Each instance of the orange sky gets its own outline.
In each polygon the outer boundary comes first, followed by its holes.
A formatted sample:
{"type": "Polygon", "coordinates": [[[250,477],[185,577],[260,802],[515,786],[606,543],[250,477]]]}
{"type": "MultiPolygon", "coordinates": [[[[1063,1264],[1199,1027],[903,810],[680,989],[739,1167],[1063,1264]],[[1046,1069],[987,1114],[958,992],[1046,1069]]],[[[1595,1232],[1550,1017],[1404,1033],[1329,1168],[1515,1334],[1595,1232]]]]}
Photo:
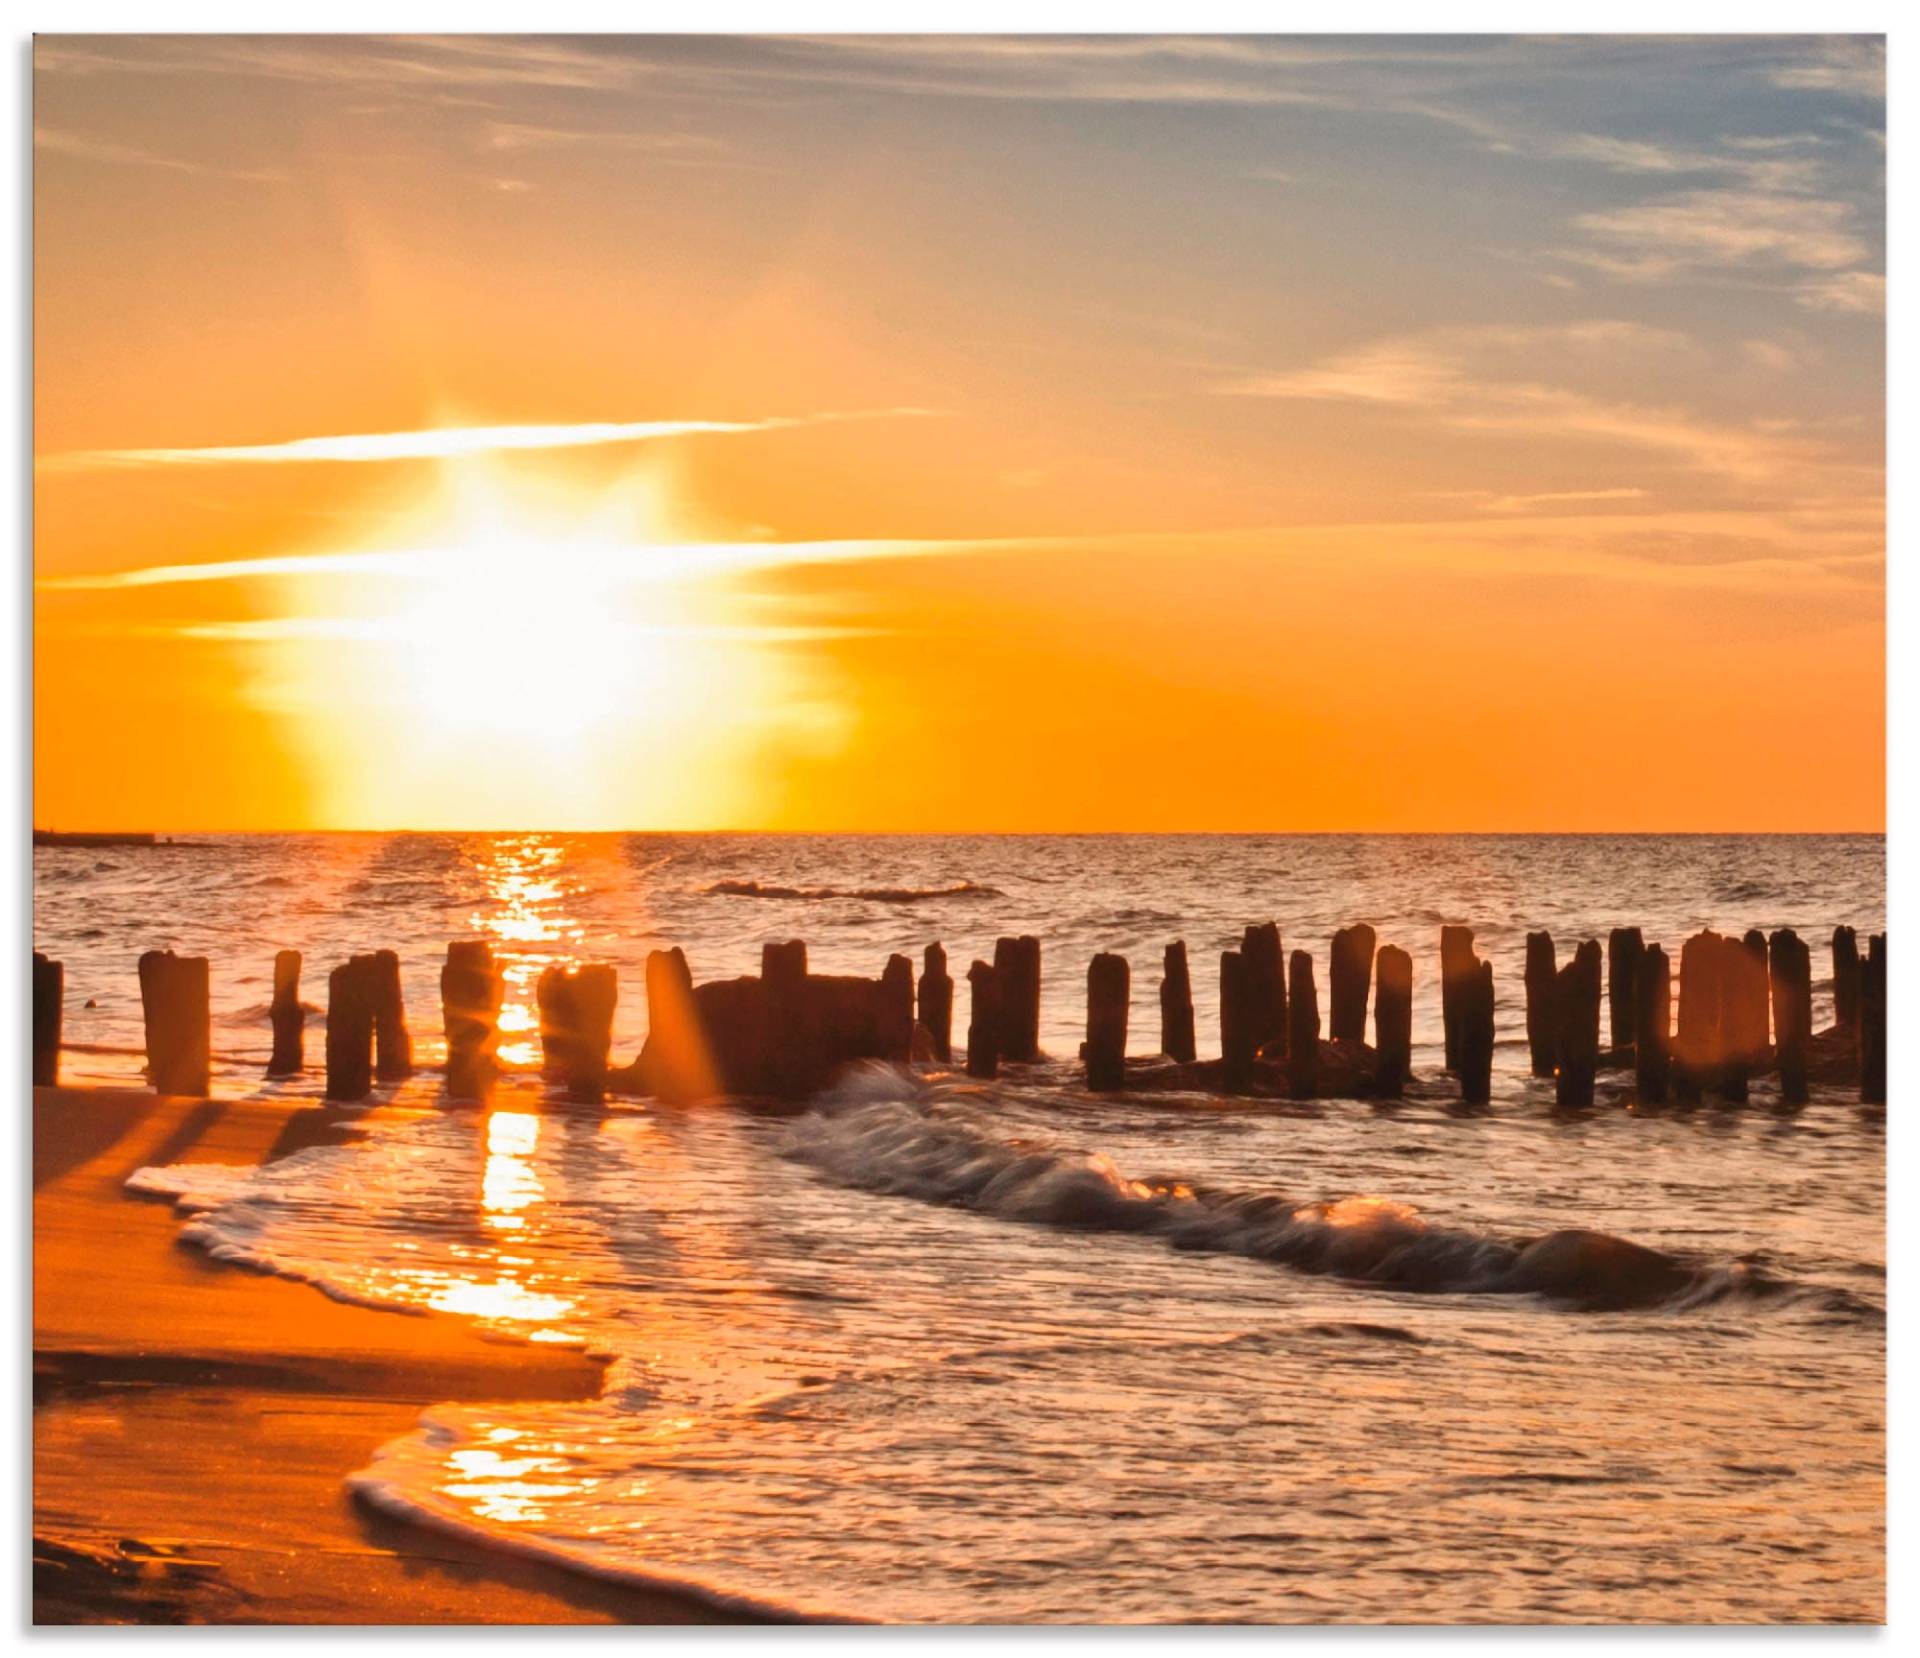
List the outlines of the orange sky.
{"type": "Polygon", "coordinates": [[[1883,58],[1875,41],[1375,40],[159,40],[39,37],[35,65],[35,822],[56,827],[716,827],[958,829],[1878,829],[1884,821],[1883,58]]]}

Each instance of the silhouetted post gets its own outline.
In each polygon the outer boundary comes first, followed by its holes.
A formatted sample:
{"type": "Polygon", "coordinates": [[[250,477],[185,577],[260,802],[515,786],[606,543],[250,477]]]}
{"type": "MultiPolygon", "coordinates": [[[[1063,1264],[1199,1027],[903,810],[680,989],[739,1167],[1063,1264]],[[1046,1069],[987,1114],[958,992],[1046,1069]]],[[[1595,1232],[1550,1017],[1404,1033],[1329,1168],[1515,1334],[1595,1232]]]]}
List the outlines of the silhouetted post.
{"type": "Polygon", "coordinates": [[[968,1030],[966,1070],[969,1076],[984,1079],[997,1078],[1000,1053],[1001,998],[996,969],[983,961],[976,960],[969,969],[970,999],[970,1021],[968,1030]]]}
{"type": "Polygon", "coordinates": [[[1631,1046],[1635,1039],[1638,1015],[1636,974],[1645,949],[1642,931],[1637,927],[1613,928],[1609,934],[1607,948],[1607,987],[1611,1047],[1617,1050],[1631,1046]]]}
{"type": "Polygon", "coordinates": [[[1882,1105],[1886,1104],[1886,1053],[1887,1031],[1886,974],[1887,939],[1885,933],[1870,936],[1868,952],[1860,972],[1858,1013],[1860,1037],[1860,1099],[1863,1104],[1882,1105]]]}
{"type": "Polygon", "coordinates": [[[1860,960],[1855,929],[1850,926],[1837,926],[1832,935],[1832,973],[1836,1027],[1857,1030],[1859,1017],[1860,983],[1860,960]]]}
{"type": "Polygon", "coordinates": [[[1531,1074],[1538,1079],[1555,1075],[1557,1031],[1554,997],[1557,973],[1554,944],[1550,932],[1539,931],[1527,933],[1524,978],[1526,1021],[1531,1074]]]}
{"type": "Polygon", "coordinates": [[[1659,945],[1646,946],[1637,967],[1635,982],[1637,1013],[1634,1040],[1637,1099],[1646,1104],[1661,1104],[1667,1100],[1670,1072],[1671,1016],[1671,971],[1667,955],[1659,945]]]}
{"type": "Polygon", "coordinates": [[[349,1103],[364,1100],[371,1092],[373,1073],[373,1051],[377,974],[373,955],[356,955],[329,973],[325,1047],[326,1073],[325,1092],[327,1099],[349,1103]]]}
{"type": "Polygon", "coordinates": [[[808,951],[804,940],[763,943],[761,977],[765,1025],[765,1051],[773,1092],[785,1098],[800,1094],[819,1068],[813,1052],[814,1038],[807,1016],[808,951]]]}
{"type": "Polygon", "coordinates": [[[1003,937],[996,941],[994,968],[998,980],[1000,1057],[1025,1063],[1040,1058],[1038,1036],[1041,987],[1041,956],[1039,939],[1028,934],[1017,938],[1003,937]]]}
{"type": "Polygon", "coordinates": [[[1333,1040],[1364,1042],[1367,1006],[1373,973],[1376,938],[1375,930],[1365,922],[1336,931],[1331,942],[1329,967],[1330,989],[1329,1026],[1333,1040]]]}
{"type": "Polygon", "coordinates": [[[1400,1097],[1410,1073],[1411,1036],[1412,964],[1410,954],[1390,944],[1379,949],[1376,962],[1378,983],[1375,1011],[1375,1029],[1377,1054],[1376,1093],[1383,1098],[1400,1097]]]}
{"type": "Polygon", "coordinates": [[[1673,1091],[1682,1102],[1697,1102],[1716,1075],[1722,1056],[1721,1017],[1723,966],[1722,937],[1709,929],[1687,938],[1682,948],[1677,1032],[1674,1045],[1673,1091]]]}
{"type": "Polygon", "coordinates": [[[1769,983],[1772,1017],[1782,1102],[1788,1104],[1804,1104],[1808,1098],[1807,1046],[1812,1030],[1810,949],[1792,929],[1775,930],[1769,942],[1769,983]]]}
{"type": "Polygon", "coordinates": [[[449,1098],[480,1101],[490,1092],[496,1071],[497,1021],[504,994],[503,980],[495,964],[489,944],[484,940],[451,941],[441,976],[444,1030],[447,1046],[446,1085],[449,1098]]]}
{"type": "Polygon", "coordinates": [[[1124,1086],[1125,1058],[1130,999],[1130,968],[1124,956],[1105,952],[1094,955],[1088,970],[1085,1077],[1089,1090],[1105,1092],[1119,1090],[1124,1086]]]}
{"type": "Polygon", "coordinates": [[[645,1052],[652,1057],[652,1085],[663,1098],[678,1101],[706,1098],[721,1090],[721,1081],[694,1001],[691,974],[684,952],[678,947],[648,952],[645,981],[648,1008],[648,1036],[645,1052]]]}
{"type": "Polygon", "coordinates": [[[1482,1105],[1490,1101],[1494,1027],[1495,998],[1491,963],[1472,958],[1469,946],[1469,966],[1457,990],[1460,1052],[1457,1070],[1463,1103],[1482,1105]]]}
{"type": "Polygon", "coordinates": [[[405,1080],[413,1075],[412,1049],[405,1019],[404,1000],[397,954],[391,950],[380,950],[374,954],[373,983],[376,1054],[375,1075],[382,1082],[405,1080]]]}
{"type": "Polygon", "coordinates": [[[32,965],[32,1056],[31,1073],[33,1086],[57,1086],[63,1015],[64,979],[63,964],[35,951],[32,965]]]}
{"type": "Polygon", "coordinates": [[[1748,1100],[1751,1073],[1763,1063],[1767,1039],[1767,973],[1765,936],[1755,930],[1737,939],[1730,935],[1724,940],[1721,998],[1721,1039],[1722,1057],[1720,1089],[1725,1098],[1735,1103],[1748,1100]]]}
{"type": "Polygon", "coordinates": [[[1288,983],[1287,1071],[1291,1098],[1310,1099],[1317,1097],[1319,1046],[1321,1024],[1311,955],[1306,951],[1295,950],[1290,955],[1288,983]]]}
{"type": "Polygon", "coordinates": [[[883,1058],[893,1063],[904,1065],[911,1063],[915,1020],[915,989],[911,960],[907,955],[890,954],[880,980],[881,1045],[883,1058]]]}
{"type": "Polygon", "coordinates": [[[1222,952],[1220,964],[1220,1017],[1223,1084],[1230,1091],[1244,1090],[1250,1083],[1255,1052],[1252,992],[1246,959],[1240,951],[1222,952]]]}
{"type": "Polygon", "coordinates": [[[953,981],[948,971],[946,952],[940,942],[927,945],[923,959],[923,970],[918,989],[919,1022],[927,1030],[934,1059],[943,1064],[951,1064],[951,1033],[953,981]]]}
{"type": "Polygon", "coordinates": [[[169,951],[150,951],[139,957],[138,972],[141,987],[149,1077],[157,1094],[205,1097],[210,1089],[210,1018],[208,961],[202,957],[180,957],[169,951]]]}
{"type": "Polygon", "coordinates": [[[1556,1040],[1556,1104],[1563,1107],[1587,1108],[1593,1104],[1599,1042],[1602,971],[1602,950],[1597,940],[1589,939],[1579,944],[1571,961],[1557,974],[1554,1001],[1556,1040]]]}
{"type": "Polygon", "coordinates": [[[1448,1069],[1457,1071],[1461,1063],[1462,993],[1478,968],[1473,951],[1473,933],[1470,927],[1444,924],[1441,931],[1441,984],[1445,1062],[1448,1069]]]}
{"type": "Polygon", "coordinates": [[[1288,1034],[1287,965],[1277,924],[1270,922],[1246,927],[1241,948],[1247,979],[1246,1012],[1252,1051],[1257,1054],[1270,1043],[1284,1041],[1288,1034]]]}
{"type": "Polygon", "coordinates": [[[1163,977],[1160,987],[1161,1024],[1161,1052],[1169,1059],[1182,1063],[1192,1063],[1197,1056],[1190,976],[1186,948],[1183,940],[1166,945],[1163,958],[1163,977]]]}
{"type": "Polygon", "coordinates": [[[604,1098],[618,988],[617,969],[609,964],[586,964],[564,977],[559,1001],[564,1012],[567,1033],[562,1077],[570,1100],[578,1103],[599,1104],[604,1098]]]}
{"type": "Polygon", "coordinates": [[[274,967],[274,985],[269,1014],[273,1035],[273,1047],[267,1070],[268,1077],[297,1075],[303,1068],[305,1010],[300,1001],[299,992],[302,958],[299,951],[283,950],[276,953],[274,967]]]}

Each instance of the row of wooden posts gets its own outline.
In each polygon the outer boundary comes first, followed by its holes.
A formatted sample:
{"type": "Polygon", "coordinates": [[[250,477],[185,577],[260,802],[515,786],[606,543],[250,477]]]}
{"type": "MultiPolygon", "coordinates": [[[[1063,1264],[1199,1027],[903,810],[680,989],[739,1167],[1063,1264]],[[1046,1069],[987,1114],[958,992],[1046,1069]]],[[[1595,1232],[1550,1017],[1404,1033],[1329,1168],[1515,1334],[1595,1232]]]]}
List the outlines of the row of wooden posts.
{"type": "MultiPolygon", "coordinates": [[[[1549,933],[1528,934],[1525,962],[1526,1031],[1532,1074],[1554,1079],[1558,1104],[1590,1106],[1601,1062],[1634,1069],[1639,1100],[1745,1099],[1751,1076],[1772,1058],[1786,1103],[1806,1101],[1812,1033],[1810,949],[1793,931],[1696,934],[1682,946],[1677,1027],[1670,961],[1636,927],[1612,930],[1603,959],[1612,1048],[1601,1048],[1602,949],[1589,938],[1561,965],[1549,933]]],[[[950,1063],[954,984],[942,944],[927,946],[916,999],[910,959],[895,955],[878,981],[810,976],[802,940],[765,946],[760,977],[695,986],[680,950],[651,952],[646,979],[652,1026],[690,1018],[713,1044],[741,1046],[736,1031],[749,1028],[757,1056],[747,1073],[718,1063],[716,1076],[750,1075],[776,1092],[805,1092],[843,1057],[908,1058],[917,1021],[928,1059],[950,1063]]],[[[1220,956],[1221,1088],[1246,1091],[1259,1060],[1282,1065],[1289,1094],[1315,1098],[1324,1056],[1313,957],[1300,949],[1285,957],[1276,924],[1248,926],[1239,947],[1220,956]]],[[[1335,933],[1329,956],[1329,1028],[1335,1060],[1357,1052],[1370,1063],[1370,1094],[1397,1098],[1411,1077],[1412,958],[1361,923],[1335,933]],[[1373,1048],[1364,1045],[1367,1008],[1377,972],[1373,1048]]],[[[351,957],[328,974],[326,1096],[349,1103],[414,1073],[397,954],[385,950],[351,957]]],[[[535,985],[545,1075],[581,1102],[600,1101],[607,1090],[617,979],[612,965],[548,966],[535,985]]],[[[138,960],[150,1079],[159,1093],[204,1096],[211,1082],[208,960],[154,950],[138,960]]],[[[1041,942],[1025,935],[999,939],[992,959],[971,964],[966,1071],[992,1079],[1001,1064],[1039,1059],[1041,942]]],[[[504,978],[485,940],[454,941],[440,973],[448,1092],[454,1098],[483,1098],[494,1078],[504,978]]],[[[1469,1104],[1489,1100],[1494,1036],[1493,967],[1475,954],[1471,928],[1442,927],[1440,961],[1445,1064],[1469,1104]]],[[[1873,935],[1863,960],[1853,928],[1836,928],[1831,942],[1837,1027],[1857,1050],[1861,1100],[1885,1103],[1885,934],[1873,935]]],[[[1132,975],[1124,956],[1102,952],[1088,966],[1085,1070],[1093,1091],[1125,1089],[1132,975]]],[[[1190,969],[1184,942],[1166,946],[1160,990],[1161,1054],[1178,1065],[1197,1061],[1190,969]]],[[[275,956],[270,1077],[297,1074],[304,1065],[299,951],[275,956]]],[[[64,979],[62,964],[34,953],[33,1076],[36,1086],[57,1081],[64,979]]]]}

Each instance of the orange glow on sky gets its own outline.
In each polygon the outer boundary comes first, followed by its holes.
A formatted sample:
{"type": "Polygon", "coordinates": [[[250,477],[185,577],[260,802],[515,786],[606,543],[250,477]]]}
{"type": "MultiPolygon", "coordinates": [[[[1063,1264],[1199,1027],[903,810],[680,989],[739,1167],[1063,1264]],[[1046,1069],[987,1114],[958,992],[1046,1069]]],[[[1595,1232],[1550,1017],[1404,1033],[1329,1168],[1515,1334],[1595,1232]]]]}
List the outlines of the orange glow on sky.
{"type": "Polygon", "coordinates": [[[40,38],[35,45],[35,822],[62,828],[1491,829],[1878,829],[1884,821],[1883,100],[1874,51],[1803,39],[1669,54],[1627,129],[1606,44],[1462,40],[1439,51],[1251,41],[1201,56],[1145,42],[1120,71],[1093,51],[736,41],[496,43],[40,38]]]}

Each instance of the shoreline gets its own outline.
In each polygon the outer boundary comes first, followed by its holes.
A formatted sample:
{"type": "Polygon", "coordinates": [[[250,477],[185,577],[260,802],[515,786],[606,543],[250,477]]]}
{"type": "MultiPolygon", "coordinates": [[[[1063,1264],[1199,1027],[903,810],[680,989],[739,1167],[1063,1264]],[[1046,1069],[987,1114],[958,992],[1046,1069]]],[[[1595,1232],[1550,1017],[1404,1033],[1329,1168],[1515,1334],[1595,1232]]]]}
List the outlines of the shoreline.
{"type": "Polygon", "coordinates": [[[125,1192],[124,1181],[139,1166],[197,1161],[250,1167],[309,1146],[356,1139],[355,1123],[408,1108],[344,1111],[303,1100],[202,1100],[99,1087],[33,1089],[34,1624],[230,1622],[344,1624],[738,1623],[757,1620],[686,1595],[609,1583],[384,1516],[351,1496],[346,1481],[436,1403],[597,1397],[605,1365],[578,1351],[492,1342],[449,1315],[411,1315],[338,1303],[311,1286],[224,1265],[181,1243],[174,1206],[125,1192]]]}

